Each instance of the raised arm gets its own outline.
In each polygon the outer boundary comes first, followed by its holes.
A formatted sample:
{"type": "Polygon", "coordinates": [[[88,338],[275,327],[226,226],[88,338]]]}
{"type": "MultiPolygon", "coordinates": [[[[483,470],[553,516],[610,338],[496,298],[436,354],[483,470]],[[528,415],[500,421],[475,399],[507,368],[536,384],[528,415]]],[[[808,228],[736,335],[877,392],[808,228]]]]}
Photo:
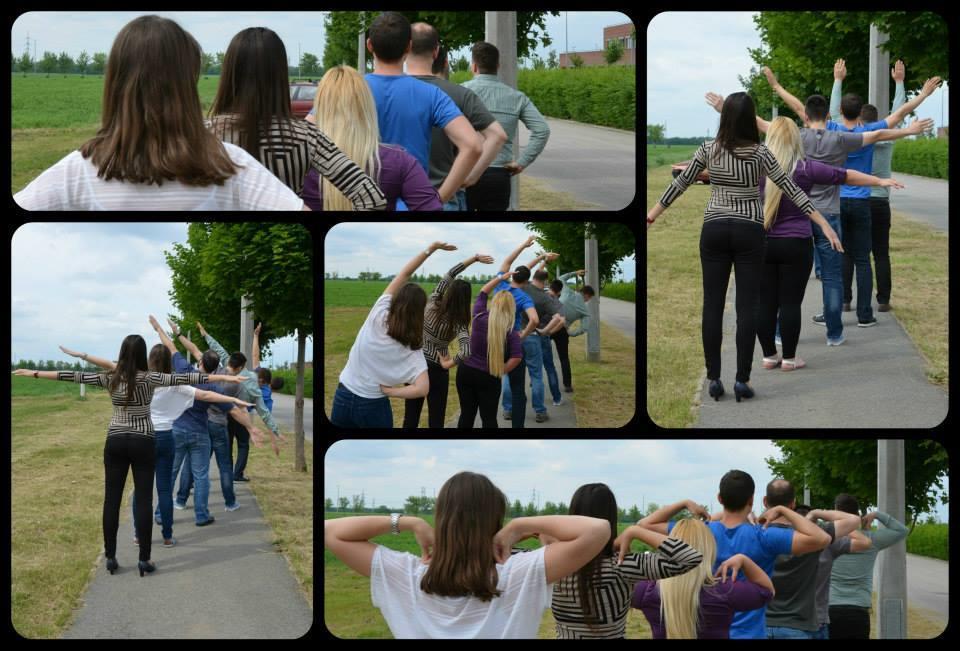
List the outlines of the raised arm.
{"type": "Polygon", "coordinates": [[[480,291],[488,296],[493,292],[494,288],[502,282],[509,282],[510,277],[515,273],[512,271],[506,271],[500,276],[495,276],[491,279],[482,287],[480,291]]]}
{"type": "MultiPolygon", "coordinates": [[[[370,576],[373,555],[377,546],[370,539],[390,533],[391,527],[391,516],[358,516],[324,520],[324,542],[327,549],[351,569],[366,577],[370,576]]],[[[397,523],[400,532],[412,531],[421,549],[423,561],[430,559],[434,538],[433,529],[427,522],[417,517],[402,515],[397,523]]]]}
{"type": "Polygon", "coordinates": [[[692,161],[680,175],[674,178],[657,203],[647,213],[647,224],[648,228],[663,212],[695,182],[699,173],[707,167],[707,156],[706,151],[707,143],[703,143],[697,150],[692,161]]]}
{"type": "Polygon", "coordinates": [[[844,59],[837,59],[834,66],[834,83],[831,92],[829,104],[829,118],[838,122],[841,118],[842,83],[847,73],[844,59]]]}
{"type": "MultiPolygon", "coordinates": [[[[711,92],[705,93],[705,99],[708,105],[712,106],[718,113],[722,113],[722,107],[724,100],[724,96],[711,92]]],[[[765,134],[769,128],[770,122],[762,118],[758,115],[756,118],[758,129],[761,132],[765,134]]]]}
{"type": "Polygon", "coordinates": [[[888,127],[893,127],[903,120],[905,117],[915,109],[939,87],[941,79],[938,75],[926,80],[920,92],[911,100],[907,102],[889,115],[885,120],[887,123],[888,127]]]}
{"type": "Polygon", "coordinates": [[[886,513],[878,511],[873,511],[864,518],[864,526],[868,528],[873,519],[880,521],[885,527],[872,533],[873,545],[878,551],[886,548],[898,542],[907,536],[908,530],[905,525],[886,513]]]}
{"type": "Polygon", "coordinates": [[[573,515],[552,515],[514,518],[501,529],[493,538],[494,554],[497,561],[503,564],[509,557],[514,543],[529,537],[536,533],[543,533],[555,540],[545,549],[544,556],[546,581],[549,585],[578,570],[596,556],[611,539],[611,524],[604,519],[573,515]]]}
{"type": "Polygon", "coordinates": [[[834,537],[839,538],[845,536],[858,529],[860,525],[860,519],[856,514],[852,514],[836,510],[824,510],[814,509],[809,512],[806,517],[812,521],[821,520],[833,522],[835,530],[834,537]]]}
{"type": "Polygon", "coordinates": [[[176,354],[178,351],[174,343],[163,330],[156,318],[152,315],[149,315],[149,321],[151,325],[160,338],[162,344],[170,351],[171,355],[176,354]]]}
{"type": "Polygon", "coordinates": [[[559,253],[547,252],[543,252],[533,259],[526,265],[529,270],[530,268],[532,274],[535,267],[539,264],[544,264],[553,261],[559,257],[559,253]]]}
{"type": "Polygon", "coordinates": [[[675,539],[637,525],[633,525],[625,529],[613,542],[614,551],[618,553],[618,563],[625,574],[635,581],[647,579],[658,580],[685,573],[700,564],[703,559],[702,553],[681,540],[675,539]],[[650,553],[637,554],[625,562],[626,555],[630,553],[631,541],[637,539],[658,551],[650,553]]]}
{"type": "Polygon", "coordinates": [[[505,272],[509,271],[512,264],[523,250],[533,245],[536,240],[536,235],[531,235],[525,242],[518,247],[506,257],[500,267],[500,271],[505,273],[505,272]]]}
{"type": "Polygon", "coordinates": [[[780,517],[787,519],[794,529],[792,540],[791,554],[799,555],[821,550],[831,543],[831,538],[829,534],[812,522],[791,509],[784,506],[776,506],[769,509],[757,519],[766,528],[770,522],[780,517]]]}
{"type": "MultiPolygon", "coordinates": [[[[168,323],[171,327],[171,331],[184,346],[188,353],[194,357],[197,361],[199,363],[203,354],[198,347],[169,319],[167,319],[168,323]]],[[[225,359],[221,359],[221,365],[225,365],[225,359]]]]}
{"type": "Polygon", "coordinates": [[[59,348],[68,355],[82,359],[109,371],[113,371],[116,365],[110,360],[85,353],[81,353],[68,349],[61,345],[59,348]]]}
{"type": "Polygon", "coordinates": [[[252,359],[252,369],[256,369],[260,367],[260,359],[259,336],[262,324],[262,322],[257,324],[253,332],[252,349],[251,353],[252,359]]]}
{"type": "Polygon", "coordinates": [[[226,366],[230,354],[211,335],[210,336],[199,321],[197,324],[199,331],[204,338],[207,344],[218,356],[222,366],[226,366]]]}
{"type": "Polygon", "coordinates": [[[894,113],[902,106],[906,103],[906,95],[904,83],[905,75],[905,67],[902,60],[898,60],[891,70],[891,76],[895,82],[895,95],[891,105],[890,113],[894,113]]]}
{"type": "Polygon", "coordinates": [[[800,100],[786,90],[778,81],[772,70],[768,67],[764,66],[763,71],[772,88],[785,103],[790,108],[806,122],[807,118],[805,112],[805,106],[800,100]]]}
{"type": "Polygon", "coordinates": [[[433,252],[439,249],[450,251],[458,248],[453,245],[444,242],[436,241],[429,245],[427,249],[420,252],[409,261],[396,275],[383,292],[394,297],[401,287],[405,285],[414,272],[420,267],[433,252]]]}
{"type": "Polygon", "coordinates": [[[855,553],[869,550],[874,545],[871,539],[863,534],[859,531],[854,531],[849,534],[851,541],[850,552],[855,553]]]}
{"type": "Polygon", "coordinates": [[[705,508],[689,499],[672,504],[664,506],[638,521],[637,524],[641,527],[655,531],[664,535],[668,534],[668,521],[685,508],[696,516],[709,519],[710,515],[705,508]]]}

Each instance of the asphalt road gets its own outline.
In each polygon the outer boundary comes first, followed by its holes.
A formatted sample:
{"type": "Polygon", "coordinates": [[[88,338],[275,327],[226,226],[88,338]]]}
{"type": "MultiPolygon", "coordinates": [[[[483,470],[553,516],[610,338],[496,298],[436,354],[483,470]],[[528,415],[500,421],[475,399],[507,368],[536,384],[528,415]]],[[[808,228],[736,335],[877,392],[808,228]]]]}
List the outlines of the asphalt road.
{"type": "Polygon", "coordinates": [[[906,185],[904,189],[900,190],[895,189],[891,190],[890,204],[892,209],[916,221],[923,222],[942,232],[948,232],[948,181],[893,172],[891,176],[906,185]]]}
{"type": "Polygon", "coordinates": [[[599,297],[600,303],[600,320],[608,325],[612,326],[635,342],[636,334],[636,304],[631,302],[604,297],[599,297]]]}
{"type": "MultiPolygon", "coordinates": [[[[949,617],[949,562],[941,560],[907,553],[907,598],[909,607],[922,609],[928,615],[935,616],[946,625],[949,617]]],[[[875,589],[879,585],[875,574],[874,581],[875,589]]]]}
{"type": "MultiPolygon", "coordinates": [[[[634,132],[595,126],[566,120],[547,118],[551,133],[545,148],[535,162],[522,174],[547,182],[554,190],[570,193],[583,202],[595,204],[603,210],[617,211],[626,208],[633,200],[636,193],[636,136],[634,132]]],[[[523,147],[529,141],[528,132],[521,122],[519,140],[523,147]]]]}
{"type": "MultiPolygon", "coordinates": [[[[272,395],[274,402],[272,415],[281,428],[286,431],[292,431],[294,426],[294,406],[295,400],[294,396],[274,392],[272,395]]],[[[303,419],[305,439],[312,442],[313,440],[313,399],[308,398],[304,398],[304,414],[303,419]]]]}

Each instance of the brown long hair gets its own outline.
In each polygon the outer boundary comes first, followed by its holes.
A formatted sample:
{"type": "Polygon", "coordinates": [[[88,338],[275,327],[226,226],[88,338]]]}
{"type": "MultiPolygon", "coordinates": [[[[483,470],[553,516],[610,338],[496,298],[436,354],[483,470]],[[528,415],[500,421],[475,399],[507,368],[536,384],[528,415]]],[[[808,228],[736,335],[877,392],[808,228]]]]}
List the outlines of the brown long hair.
{"type": "Polygon", "coordinates": [[[600,587],[601,565],[604,559],[613,555],[613,541],[616,537],[618,513],[615,497],[610,488],[602,483],[593,483],[580,486],[572,497],[568,513],[572,515],[579,515],[605,519],[611,524],[611,534],[607,543],[590,562],[576,572],[576,582],[582,608],[584,621],[591,627],[600,621],[596,595],[600,587]]]}
{"type": "Polygon", "coordinates": [[[148,357],[148,367],[150,371],[168,374],[172,374],[172,357],[170,351],[162,344],[157,344],[151,348],[148,357]]]}
{"type": "Polygon", "coordinates": [[[732,155],[737,156],[735,149],[752,145],[759,145],[760,141],[759,130],[756,123],[756,114],[755,105],[751,97],[745,91],[729,94],[723,103],[720,121],[713,149],[714,156],[718,157],[720,153],[720,148],[726,149],[732,155]]]}
{"type": "Polygon", "coordinates": [[[470,309],[471,293],[471,284],[458,278],[452,281],[442,296],[436,303],[436,307],[441,318],[438,338],[448,341],[452,339],[457,330],[468,326],[471,319],[470,309]]]}
{"type": "Polygon", "coordinates": [[[123,340],[115,369],[110,377],[109,390],[112,394],[124,389],[127,402],[133,401],[138,373],[148,371],[146,347],[145,341],[140,335],[130,334],[123,340]]]}
{"type": "Polygon", "coordinates": [[[427,297],[422,287],[415,283],[407,283],[397,291],[396,295],[392,298],[387,318],[387,334],[405,346],[413,350],[422,348],[424,317],[427,297]]]}
{"type": "Polygon", "coordinates": [[[433,556],[420,584],[421,590],[429,594],[452,597],[473,596],[485,602],[500,595],[497,586],[496,560],[493,553],[493,537],[502,528],[507,506],[506,496],[485,475],[469,472],[461,472],[446,480],[437,497],[435,512],[435,543],[433,556]]]}
{"type": "Polygon", "coordinates": [[[125,25],[115,39],[106,66],[102,107],[101,127],[95,136],[80,147],[81,154],[98,168],[98,177],[137,183],[162,185],[164,180],[175,180],[189,186],[221,185],[238,171],[221,142],[205,128],[197,86],[201,63],[201,50],[197,41],[174,21],[156,16],[142,16],[125,25]]]}

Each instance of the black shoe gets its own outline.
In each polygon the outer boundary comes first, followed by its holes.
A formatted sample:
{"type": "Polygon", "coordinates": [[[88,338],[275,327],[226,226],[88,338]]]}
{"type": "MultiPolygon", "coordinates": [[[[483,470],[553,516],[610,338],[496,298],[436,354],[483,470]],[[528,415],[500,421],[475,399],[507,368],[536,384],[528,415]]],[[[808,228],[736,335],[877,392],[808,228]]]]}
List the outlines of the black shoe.
{"type": "Polygon", "coordinates": [[[106,568],[112,576],[118,568],[118,561],[114,558],[108,558],[106,562],[106,568]]]}
{"type": "Polygon", "coordinates": [[[741,398],[746,399],[752,398],[755,394],[753,389],[746,384],[739,381],[735,383],[734,389],[736,402],[740,403],[741,398]]]}
{"type": "Polygon", "coordinates": [[[156,566],[148,561],[138,561],[138,566],[140,577],[143,577],[145,573],[151,573],[156,570],[156,566]]]}
{"type": "Polygon", "coordinates": [[[199,527],[206,526],[215,522],[215,518],[212,516],[210,516],[209,519],[204,522],[195,524],[199,527]]]}
{"type": "Polygon", "coordinates": [[[565,386],[564,389],[565,392],[569,393],[573,392],[573,387],[571,386],[565,386]]]}
{"type": "Polygon", "coordinates": [[[889,303],[879,303],[878,306],[878,312],[886,312],[890,311],[891,307],[889,303]]]}
{"type": "Polygon", "coordinates": [[[536,413],[535,416],[535,422],[539,423],[547,421],[549,418],[547,411],[542,413],[536,413]]]}
{"type": "Polygon", "coordinates": [[[871,317],[870,321],[862,322],[858,321],[858,327],[865,328],[874,326],[878,323],[876,317],[871,317]]]}
{"type": "Polygon", "coordinates": [[[715,399],[717,402],[724,393],[724,388],[721,381],[718,379],[714,380],[711,380],[709,387],[709,395],[715,399]]]}
{"type": "Polygon", "coordinates": [[[825,318],[824,314],[816,314],[812,319],[814,323],[825,326],[826,325],[825,318]]]}
{"type": "Polygon", "coordinates": [[[850,302],[844,302],[842,307],[842,311],[845,312],[849,312],[853,311],[852,307],[850,302]]]}
{"type": "Polygon", "coordinates": [[[250,480],[246,476],[240,475],[241,476],[234,477],[233,480],[235,482],[249,482],[250,480]]]}

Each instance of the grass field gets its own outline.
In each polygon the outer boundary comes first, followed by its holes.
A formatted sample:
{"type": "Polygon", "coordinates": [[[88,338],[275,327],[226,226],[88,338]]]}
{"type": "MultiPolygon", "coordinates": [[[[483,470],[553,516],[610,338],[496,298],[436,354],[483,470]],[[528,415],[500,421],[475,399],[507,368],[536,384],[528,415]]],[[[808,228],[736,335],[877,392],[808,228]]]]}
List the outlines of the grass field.
{"type": "MultiPolygon", "coordinates": [[[[112,410],[108,395],[103,390],[88,390],[86,400],[78,400],[79,386],[69,383],[13,377],[11,403],[11,506],[12,624],[22,636],[30,638],[58,638],[69,624],[73,612],[95,570],[95,562],[102,551],[103,455],[104,438],[112,410]]],[[[291,471],[293,448],[290,436],[278,460],[269,447],[250,449],[250,466],[257,469],[257,481],[250,487],[275,534],[274,545],[284,554],[311,605],[313,585],[312,444],[305,442],[309,473],[296,474],[291,471]]],[[[121,518],[129,518],[129,489],[121,509],[121,518]]]]}
{"type": "Polygon", "coordinates": [[[692,158],[693,154],[699,147],[699,145],[672,145],[668,147],[665,145],[652,145],[648,144],[646,147],[646,163],[648,169],[664,165],[672,164],[692,158]]]}
{"type": "Polygon", "coordinates": [[[945,523],[941,524],[917,524],[906,540],[907,552],[939,559],[949,562],[949,525],[945,523]]]}

